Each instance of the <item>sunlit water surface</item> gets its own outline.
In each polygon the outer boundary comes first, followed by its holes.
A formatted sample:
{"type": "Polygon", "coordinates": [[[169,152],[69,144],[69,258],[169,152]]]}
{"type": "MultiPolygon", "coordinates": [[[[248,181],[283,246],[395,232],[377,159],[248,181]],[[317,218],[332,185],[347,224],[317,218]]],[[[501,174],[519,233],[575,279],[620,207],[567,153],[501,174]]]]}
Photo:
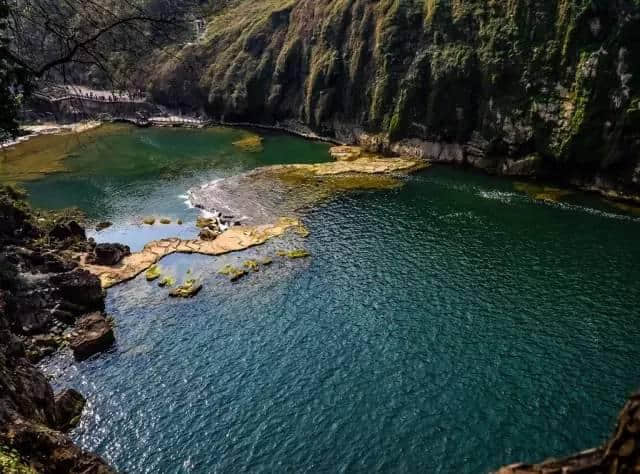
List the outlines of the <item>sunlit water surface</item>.
{"type": "MultiPolygon", "coordinates": [[[[512,182],[448,168],[434,167],[409,178],[402,189],[346,194],[319,204],[304,217],[312,235],[303,241],[288,237],[245,252],[218,257],[174,255],[162,260],[163,269],[181,279],[194,274],[205,282],[203,291],[192,300],[170,300],[166,292],[142,277],[108,291],[107,312],[115,318],[117,343],[113,350],[76,364],[66,352],[44,363],[58,387],[74,386],[88,396],[89,406],[72,436],[82,447],[98,452],[122,472],[376,472],[479,473],[511,462],[571,453],[604,441],[626,396],[639,383],[640,222],[590,197],[574,196],[563,204],[542,204],[514,191],[512,182]],[[281,259],[234,284],[215,272],[222,265],[274,254],[276,249],[303,245],[312,253],[312,258],[295,262],[281,259]]],[[[181,196],[191,186],[267,164],[325,160],[327,146],[284,136],[267,136],[262,154],[242,153],[230,144],[244,133],[236,130],[131,130],[83,146],[67,163],[69,171],[27,184],[35,204],[49,206],[79,205],[95,220],[112,219],[114,227],[91,235],[100,241],[120,240],[138,249],[149,239],[169,235],[195,236],[195,210],[188,209],[181,196]],[[185,220],[182,226],[139,225],[146,214],[185,220]]]]}

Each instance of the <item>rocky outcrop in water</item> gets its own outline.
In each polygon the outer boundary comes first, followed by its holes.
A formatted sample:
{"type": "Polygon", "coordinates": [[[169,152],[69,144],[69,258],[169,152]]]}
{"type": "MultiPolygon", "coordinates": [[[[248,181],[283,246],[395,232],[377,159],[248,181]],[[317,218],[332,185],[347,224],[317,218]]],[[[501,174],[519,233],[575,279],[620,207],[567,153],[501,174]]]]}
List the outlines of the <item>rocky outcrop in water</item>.
{"type": "Polygon", "coordinates": [[[111,325],[101,313],[96,312],[83,317],[77,321],[75,326],[69,337],[69,344],[73,352],[76,359],[83,360],[91,356],[108,348],[113,344],[115,339],[111,325]]]}
{"type": "Polygon", "coordinates": [[[113,472],[100,457],[78,449],[63,432],[77,423],[85,399],[75,391],[64,391],[56,396],[44,375],[32,363],[57,349],[65,340],[65,333],[80,316],[90,311],[101,311],[104,306],[104,296],[98,278],[80,268],[65,255],[71,249],[90,249],[91,245],[84,238],[84,230],[63,215],[36,213],[26,206],[18,193],[10,189],[0,189],[0,472],[82,473],[108,473],[113,472]]]}
{"type": "Polygon", "coordinates": [[[203,39],[149,60],[158,65],[150,87],[154,99],[160,103],[200,111],[226,122],[254,122],[328,136],[347,142],[359,142],[372,148],[477,167],[496,173],[560,177],[580,185],[640,192],[640,5],[634,0],[515,0],[510,2],[477,0],[281,0],[273,1],[231,0],[210,18],[203,39]]]}

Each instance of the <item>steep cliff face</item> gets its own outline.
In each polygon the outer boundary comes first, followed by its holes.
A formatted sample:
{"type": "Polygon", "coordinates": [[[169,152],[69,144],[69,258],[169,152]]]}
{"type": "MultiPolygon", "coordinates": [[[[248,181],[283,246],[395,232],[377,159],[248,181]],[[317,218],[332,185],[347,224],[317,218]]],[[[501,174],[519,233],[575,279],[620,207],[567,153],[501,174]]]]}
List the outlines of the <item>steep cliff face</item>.
{"type": "Polygon", "coordinates": [[[640,1],[630,0],[236,0],[210,18],[204,38],[155,59],[157,74],[149,88],[156,100],[167,105],[203,110],[216,119],[269,123],[292,121],[320,133],[440,160],[461,162],[507,174],[551,174],[579,179],[609,178],[611,185],[640,190],[640,1]]]}

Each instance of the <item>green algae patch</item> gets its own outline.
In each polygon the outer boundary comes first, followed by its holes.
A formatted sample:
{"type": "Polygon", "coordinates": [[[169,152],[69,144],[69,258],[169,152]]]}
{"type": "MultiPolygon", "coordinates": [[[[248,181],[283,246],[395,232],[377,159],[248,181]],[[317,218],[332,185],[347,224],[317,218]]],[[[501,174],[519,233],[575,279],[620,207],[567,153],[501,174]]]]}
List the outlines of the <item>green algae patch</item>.
{"type": "Polygon", "coordinates": [[[160,224],[162,224],[166,225],[171,223],[171,220],[167,218],[162,218],[159,220],[160,224]]]}
{"type": "Polygon", "coordinates": [[[145,277],[147,281],[152,281],[158,279],[161,275],[161,270],[159,266],[155,264],[154,264],[147,269],[145,273],[145,277]]]}
{"type": "Polygon", "coordinates": [[[299,225],[292,228],[292,229],[294,233],[301,237],[306,238],[310,235],[310,231],[303,225],[301,224],[299,225]]]}
{"type": "Polygon", "coordinates": [[[247,269],[248,270],[256,272],[259,271],[259,262],[255,260],[248,260],[244,262],[243,263],[243,267],[247,269]]]}
{"type": "Polygon", "coordinates": [[[570,190],[522,182],[514,182],[514,189],[520,192],[524,192],[534,199],[537,200],[549,202],[557,202],[574,193],[570,190]]]}
{"type": "Polygon", "coordinates": [[[275,253],[279,256],[284,257],[291,259],[305,258],[311,256],[310,252],[305,249],[295,249],[291,250],[280,250],[275,253]]]}
{"type": "Polygon", "coordinates": [[[147,217],[142,220],[143,224],[150,225],[154,225],[156,220],[152,217],[147,217]]]}
{"type": "Polygon", "coordinates": [[[603,199],[607,204],[615,208],[615,209],[634,216],[640,216],[640,207],[626,203],[615,201],[608,199],[603,199]]]}
{"type": "Polygon", "coordinates": [[[228,277],[230,281],[236,281],[243,277],[247,274],[246,270],[235,267],[229,264],[221,268],[218,272],[219,274],[224,275],[228,277]]]}
{"type": "Polygon", "coordinates": [[[198,216],[196,220],[196,227],[201,229],[204,228],[209,227],[215,224],[216,222],[214,219],[210,218],[206,218],[202,216],[198,216]]]}
{"type": "Polygon", "coordinates": [[[117,124],[110,124],[100,125],[94,122],[89,122],[67,127],[53,124],[49,126],[53,131],[49,132],[46,125],[41,126],[27,127],[28,132],[45,133],[23,142],[0,150],[0,182],[9,183],[17,183],[36,180],[48,174],[67,171],[65,162],[66,158],[73,156],[76,149],[93,142],[100,137],[116,133],[132,127],[127,125],[117,124]]]}
{"type": "Polygon", "coordinates": [[[361,157],[363,153],[362,149],[360,147],[352,146],[334,146],[329,149],[329,153],[335,160],[340,161],[352,161],[361,157]]]}
{"type": "Polygon", "coordinates": [[[263,151],[263,138],[258,135],[250,135],[246,137],[236,141],[232,142],[233,145],[243,151],[254,153],[258,153],[263,151]]]}
{"type": "Polygon", "coordinates": [[[173,297],[188,298],[195,296],[202,288],[202,284],[195,279],[188,279],[181,285],[173,289],[169,292],[169,296],[173,297]]]}
{"type": "Polygon", "coordinates": [[[23,462],[19,454],[15,449],[0,444],[0,472],[4,472],[14,474],[36,474],[38,472],[23,462]]]}
{"type": "Polygon", "coordinates": [[[165,276],[158,281],[158,286],[163,287],[172,287],[176,284],[176,280],[173,277],[169,276],[165,276]]]}

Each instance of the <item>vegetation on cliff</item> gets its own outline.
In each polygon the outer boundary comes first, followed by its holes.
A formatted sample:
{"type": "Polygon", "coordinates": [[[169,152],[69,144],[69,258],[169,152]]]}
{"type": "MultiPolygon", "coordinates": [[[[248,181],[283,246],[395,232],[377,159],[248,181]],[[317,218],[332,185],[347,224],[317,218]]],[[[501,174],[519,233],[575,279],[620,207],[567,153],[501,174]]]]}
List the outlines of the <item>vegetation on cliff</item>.
{"type": "Polygon", "coordinates": [[[504,160],[535,155],[540,158],[530,163],[536,174],[547,172],[578,179],[613,178],[616,184],[638,190],[640,175],[637,123],[640,92],[640,11],[638,3],[630,0],[611,2],[596,0],[516,0],[508,2],[469,0],[276,0],[264,1],[233,0],[209,18],[203,39],[149,59],[158,64],[150,88],[155,100],[205,112],[221,120],[269,123],[293,121],[318,132],[350,141],[362,140],[366,131],[372,145],[388,146],[388,140],[419,139],[423,144],[413,152],[435,160],[464,162],[499,172],[512,165],[504,160]]]}

